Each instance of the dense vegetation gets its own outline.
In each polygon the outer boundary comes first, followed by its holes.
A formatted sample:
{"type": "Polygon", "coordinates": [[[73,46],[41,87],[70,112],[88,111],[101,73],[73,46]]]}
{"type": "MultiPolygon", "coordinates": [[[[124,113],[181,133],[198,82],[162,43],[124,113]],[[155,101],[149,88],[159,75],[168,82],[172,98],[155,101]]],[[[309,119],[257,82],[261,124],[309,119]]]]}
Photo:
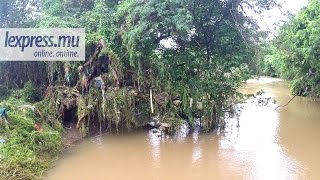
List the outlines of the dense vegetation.
{"type": "Polygon", "coordinates": [[[12,92],[11,97],[0,103],[0,107],[5,107],[10,111],[8,117],[10,124],[6,125],[1,124],[0,131],[0,139],[7,141],[0,145],[0,179],[40,179],[44,170],[49,167],[51,161],[61,152],[62,148],[61,134],[62,128],[58,123],[56,127],[49,126],[48,124],[44,123],[40,126],[42,120],[40,115],[33,112],[36,111],[32,105],[27,105],[26,99],[30,98],[24,94],[30,93],[30,88],[26,87],[26,88],[12,92]]]}
{"type": "Polygon", "coordinates": [[[291,17],[289,21],[282,26],[277,37],[268,44],[265,50],[264,67],[265,73],[268,75],[276,75],[290,80],[293,94],[307,96],[320,97],[320,73],[319,75],[320,67],[319,57],[320,53],[319,49],[320,47],[320,2],[317,0],[311,0],[306,8],[302,9],[297,15],[291,17]]]}
{"type": "Polygon", "coordinates": [[[9,118],[11,122],[7,128],[0,126],[1,137],[8,142],[1,146],[0,157],[1,165],[8,169],[1,168],[0,178],[15,178],[32,179],[40,177],[46,161],[42,161],[43,152],[50,153],[49,160],[60,151],[62,127],[67,121],[78,125],[83,136],[94,130],[128,128],[138,128],[150,121],[151,117],[158,116],[160,121],[170,123],[172,131],[178,125],[186,120],[192,129],[195,125],[196,119],[200,119],[204,131],[224,124],[222,113],[239,97],[238,88],[249,78],[262,33],[258,31],[257,23],[246,12],[260,13],[275,6],[275,2],[271,0],[153,0],[126,0],[122,1],[108,0],[22,0],[18,1],[2,0],[0,6],[0,27],[62,27],[75,28],[80,27],[86,29],[86,62],[0,62],[0,92],[8,98],[2,106],[10,109],[9,118]],[[34,103],[39,115],[20,113],[18,105],[34,103]],[[17,152],[32,160],[12,159],[17,152]],[[23,87],[24,94],[20,96],[15,97],[15,92],[23,87]],[[18,102],[11,106],[5,103],[11,101],[13,95],[18,102]],[[40,131],[33,126],[39,122],[44,129],[40,131]],[[94,85],[98,80],[101,84],[98,88],[94,85]],[[15,144],[19,148],[12,148],[15,144]],[[83,73],[88,72],[88,76],[83,73]]]}

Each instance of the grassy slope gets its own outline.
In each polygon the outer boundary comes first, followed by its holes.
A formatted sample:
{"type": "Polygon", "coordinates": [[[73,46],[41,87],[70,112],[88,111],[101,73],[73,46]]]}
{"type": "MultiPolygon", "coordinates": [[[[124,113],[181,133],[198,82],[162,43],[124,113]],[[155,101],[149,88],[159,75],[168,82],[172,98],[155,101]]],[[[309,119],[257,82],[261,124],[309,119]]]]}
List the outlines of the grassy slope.
{"type": "Polygon", "coordinates": [[[44,170],[48,167],[51,161],[55,159],[62,149],[61,136],[61,131],[56,130],[44,123],[42,123],[43,132],[37,131],[34,127],[35,123],[41,121],[39,117],[36,116],[30,108],[21,108],[20,105],[31,104],[27,103],[23,100],[12,97],[0,102],[0,107],[5,107],[9,109],[9,120],[10,124],[7,126],[0,125],[0,139],[5,139],[6,143],[0,145],[0,179],[40,179],[44,170]]]}

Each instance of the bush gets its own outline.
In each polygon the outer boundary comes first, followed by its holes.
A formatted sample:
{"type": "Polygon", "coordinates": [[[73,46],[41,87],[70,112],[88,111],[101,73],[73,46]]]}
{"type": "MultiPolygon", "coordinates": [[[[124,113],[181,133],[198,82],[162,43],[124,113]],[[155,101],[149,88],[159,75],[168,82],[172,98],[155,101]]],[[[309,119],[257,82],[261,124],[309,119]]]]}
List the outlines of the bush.
{"type": "Polygon", "coordinates": [[[33,102],[40,101],[41,99],[41,95],[39,91],[38,89],[37,91],[37,87],[36,89],[31,81],[27,81],[29,82],[26,82],[23,89],[22,90],[24,99],[28,102],[33,102]]]}
{"type": "Polygon", "coordinates": [[[50,163],[62,150],[62,143],[60,131],[57,131],[49,126],[44,121],[42,124],[43,131],[38,131],[34,128],[35,122],[40,122],[39,118],[35,116],[32,110],[28,108],[24,109],[20,109],[19,105],[25,104],[26,102],[11,97],[6,101],[0,103],[1,108],[2,107],[10,108],[9,116],[8,118],[10,123],[8,127],[0,126],[0,139],[4,139],[6,142],[0,145],[0,179],[40,179],[44,170],[48,168],[50,163]]]}
{"type": "Polygon", "coordinates": [[[4,86],[2,85],[0,85],[0,100],[3,100],[7,98],[10,94],[10,90],[4,86]]]}

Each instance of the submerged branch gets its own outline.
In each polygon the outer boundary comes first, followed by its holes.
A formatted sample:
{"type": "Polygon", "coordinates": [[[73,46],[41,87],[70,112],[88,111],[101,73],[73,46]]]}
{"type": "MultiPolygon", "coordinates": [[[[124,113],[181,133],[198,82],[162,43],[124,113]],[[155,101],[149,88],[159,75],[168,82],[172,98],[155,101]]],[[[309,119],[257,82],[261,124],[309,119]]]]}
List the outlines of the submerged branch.
{"type": "Polygon", "coordinates": [[[289,104],[296,96],[296,95],[292,97],[285,105],[281,105],[275,108],[275,110],[276,110],[281,107],[285,107],[285,106],[289,105],[289,104]]]}

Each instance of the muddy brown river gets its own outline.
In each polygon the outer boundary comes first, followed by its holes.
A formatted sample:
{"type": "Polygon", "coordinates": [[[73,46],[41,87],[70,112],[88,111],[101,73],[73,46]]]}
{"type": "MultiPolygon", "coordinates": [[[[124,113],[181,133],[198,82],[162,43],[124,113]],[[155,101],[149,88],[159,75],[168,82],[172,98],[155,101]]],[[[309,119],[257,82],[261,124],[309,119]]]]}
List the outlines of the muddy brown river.
{"type": "Polygon", "coordinates": [[[229,118],[224,131],[217,130],[206,134],[200,134],[196,132],[189,134],[183,132],[173,136],[159,137],[151,131],[137,133],[113,135],[107,134],[91,138],[72,148],[56,162],[53,168],[46,173],[46,179],[51,180],[199,180],[228,179],[257,179],[276,180],[287,179],[291,180],[298,179],[320,179],[320,102],[305,98],[297,97],[286,107],[275,109],[278,105],[285,105],[291,98],[287,83],[278,79],[268,78],[261,78],[257,80],[250,80],[241,91],[245,93],[255,93],[261,89],[266,92],[261,96],[262,100],[250,99],[238,107],[241,111],[238,116],[229,118]]]}

